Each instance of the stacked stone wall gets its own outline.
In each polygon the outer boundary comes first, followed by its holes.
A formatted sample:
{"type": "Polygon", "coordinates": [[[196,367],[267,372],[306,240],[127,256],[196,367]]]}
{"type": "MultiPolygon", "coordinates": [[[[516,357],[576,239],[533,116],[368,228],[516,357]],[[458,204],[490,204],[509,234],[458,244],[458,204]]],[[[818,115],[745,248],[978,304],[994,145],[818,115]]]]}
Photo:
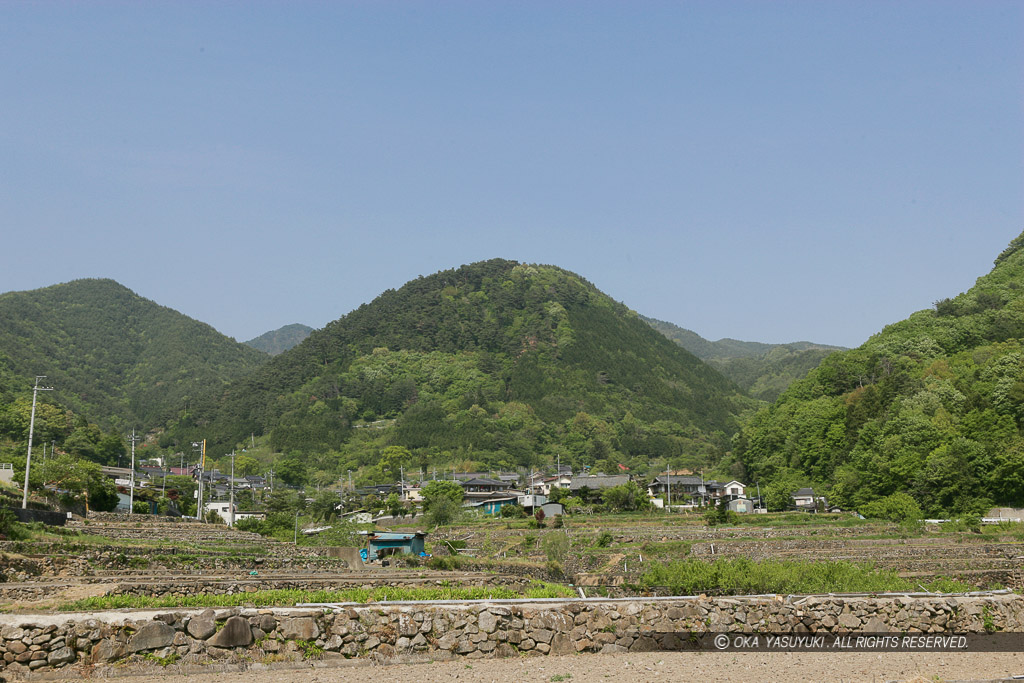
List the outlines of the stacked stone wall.
{"type": "Polygon", "coordinates": [[[103,675],[104,668],[135,664],[168,667],[183,672],[215,662],[242,666],[281,661],[364,659],[375,661],[497,657],[598,652],[606,653],[668,649],[687,633],[840,633],[852,631],[924,633],[983,633],[995,631],[1024,632],[1024,598],[1015,594],[992,594],[981,596],[789,596],[722,598],[672,598],[657,600],[519,601],[352,605],[318,608],[113,612],[90,615],[0,615],[0,674],[24,674],[77,667],[82,675],[103,675]]]}

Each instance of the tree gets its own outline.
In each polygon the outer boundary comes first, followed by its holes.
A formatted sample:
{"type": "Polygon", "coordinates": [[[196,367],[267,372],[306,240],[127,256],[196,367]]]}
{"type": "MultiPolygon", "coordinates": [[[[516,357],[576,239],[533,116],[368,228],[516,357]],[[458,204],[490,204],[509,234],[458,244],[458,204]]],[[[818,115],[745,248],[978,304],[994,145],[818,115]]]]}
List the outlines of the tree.
{"type": "Polygon", "coordinates": [[[428,511],[445,499],[460,507],[463,500],[463,488],[458,482],[447,480],[433,480],[428,483],[420,490],[424,501],[423,508],[428,511]]]}
{"type": "Polygon", "coordinates": [[[783,469],[774,480],[765,487],[764,494],[764,501],[769,511],[783,511],[792,508],[792,501],[791,494],[801,487],[801,480],[798,474],[783,469]]]}
{"type": "Polygon", "coordinates": [[[606,505],[610,510],[633,511],[646,508],[648,504],[646,495],[636,482],[630,481],[623,484],[606,489],[603,494],[603,498],[606,505]]]}
{"type": "Polygon", "coordinates": [[[101,437],[95,446],[95,458],[98,463],[109,465],[116,465],[119,461],[119,459],[127,455],[127,446],[123,437],[118,433],[114,432],[110,432],[101,437]]]}
{"type": "Polygon", "coordinates": [[[404,517],[406,511],[406,507],[400,497],[397,493],[391,493],[385,500],[385,507],[391,517],[404,517]]]}
{"type": "Polygon", "coordinates": [[[921,520],[924,516],[922,511],[916,500],[906,493],[899,492],[861,506],[860,511],[865,517],[885,519],[896,522],[908,522],[921,520]]]}
{"type": "Polygon", "coordinates": [[[293,513],[303,510],[305,506],[305,500],[303,495],[298,491],[290,489],[278,489],[271,494],[268,498],[266,506],[268,511],[272,513],[293,513]]]}
{"type": "Polygon", "coordinates": [[[295,453],[291,453],[277,461],[274,468],[275,472],[280,478],[284,482],[292,486],[299,486],[305,483],[306,477],[306,467],[305,463],[299,455],[295,453]]]}
{"type": "Polygon", "coordinates": [[[50,463],[47,469],[50,474],[50,482],[55,485],[64,500],[68,502],[83,501],[87,510],[109,511],[116,508],[118,500],[117,490],[113,482],[103,474],[99,465],[69,454],[61,454],[50,463]]]}
{"type": "Polygon", "coordinates": [[[337,518],[338,514],[338,507],[341,503],[339,493],[328,490],[324,490],[317,495],[310,506],[310,511],[315,519],[328,523],[337,518]]]}
{"type": "Polygon", "coordinates": [[[385,476],[395,480],[399,479],[401,474],[400,468],[408,464],[412,459],[412,453],[406,448],[402,446],[389,446],[383,450],[380,456],[380,467],[382,472],[385,476]]]}
{"type": "Polygon", "coordinates": [[[237,455],[235,459],[235,472],[236,476],[242,476],[258,474],[262,468],[259,461],[252,457],[247,455],[237,455]]]}
{"type": "Polygon", "coordinates": [[[461,505],[454,502],[450,497],[444,496],[440,496],[431,505],[426,513],[427,523],[436,526],[444,526],[453,523],[461,516],[462,510],[461,505]]]}

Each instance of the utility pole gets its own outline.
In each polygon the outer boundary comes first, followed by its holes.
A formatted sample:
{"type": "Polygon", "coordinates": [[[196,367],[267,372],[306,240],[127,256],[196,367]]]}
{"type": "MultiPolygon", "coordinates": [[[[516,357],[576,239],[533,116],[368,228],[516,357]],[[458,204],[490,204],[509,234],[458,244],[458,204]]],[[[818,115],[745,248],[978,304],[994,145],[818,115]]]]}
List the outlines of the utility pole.
{"type": "Polygon", "coordinates": [[[234,474],[235,454],[234,449],[231,454],[231,478],[229,484],[230,497],[229,498],[229,511],[230,521],[229,526],[233,527],[235,519],[234,502],[234,474]]]}
{"type": "Polygon", "coordinates": [[[400,500],[404,501],[405,499],[404,472],[404,466],[400,465],[400,500]]]}
{"type": "Polygon", "coordinates": [[[36,380],[33,389],[33,398],[31,414],[26,465],[24,481],[23,502],[22,508],[26,510],[27,506],[29,483],[29,475],[30,469],[34,427],[34,420],[36,405],[37,391],[51,391],[54,387],[43,387],[39,386],[39,381],[46,378],[46,376],[36,376],[36,380]]]}
{"type": "Polygon", "coordinates": [[[131,461],[130,484],[130,494],[129,515],[132,515],[134,511],[134,486],[135,472],[134,468],[135,462],[135,447],[136,439],[135,430],[134,427],[130,438],[131,442],[131,461]]]}
{"type": "Polygon", "coordinates": [[[204,439],[201,443],[201,458],[199,466],[197,468],[199,484],[197,499],[197,520],[203,520],[205,517],[202,506],[203,500],[203,475],[205,467],[205,454],[206,440],[204,439]]]}
{"type": "Polygon", "coordinates": [[[670,466],[668,462],[666,465],[666,479],[667,477],[666,485],[667,497],[666,508],[666,512],[670,512],[671,500],[671,481],[670,466]]]}

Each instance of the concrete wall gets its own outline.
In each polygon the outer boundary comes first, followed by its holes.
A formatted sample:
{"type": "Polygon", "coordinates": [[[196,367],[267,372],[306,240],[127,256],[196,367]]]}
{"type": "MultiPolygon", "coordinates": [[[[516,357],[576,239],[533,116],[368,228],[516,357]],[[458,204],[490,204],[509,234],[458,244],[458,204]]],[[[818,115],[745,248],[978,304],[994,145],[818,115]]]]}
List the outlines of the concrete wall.
{"type": "Polygon", "coordinates": [[[668,650],[686,632],[880,632],[983,633],[990,630],[1024,632],[1024,597],[1014,594],[978,596],[928,596],[677,598],[636,600],[513,601],[358,605],[318,608],[151,611],[127,611],[90,614],[0,615],[0,672],[4,675],[76,667],[82,676],[103,675],[105,670],[123,672],[133,666],[165,666],[168,673],[191,671],[214,663],[245,664],[321,659],[366,658],[373,661],[496,657],[597,652],[668,650]]]}

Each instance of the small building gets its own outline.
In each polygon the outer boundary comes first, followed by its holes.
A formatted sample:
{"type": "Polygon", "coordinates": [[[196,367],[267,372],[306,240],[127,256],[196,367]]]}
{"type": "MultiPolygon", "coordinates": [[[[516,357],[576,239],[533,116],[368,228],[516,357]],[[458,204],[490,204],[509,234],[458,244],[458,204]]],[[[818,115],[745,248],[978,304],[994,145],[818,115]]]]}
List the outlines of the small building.
{"type": "Polygon", "coordinates": [[[255,490],[261,490],[267,487],[265,478],[259,475],[247,475],[243,478],[248,482],[248,488],[255,490]]]}
{"type": "MultiPolygon", "coordinates": [[[[231,524],[231,506],[229,501],[214,501],[205,503],[204,506],[206,512],[216,512],[223,520],[225,524],[231,524]]],[[[236,514],[235,516],[236,522],[238,518],[237,509],[237,505],[236,504],[235,509],[236,514]]]]}
{"type": "Polygon", "coordinates": [[[544,519],[552,519],[556,516],[561,516],[565,514],[564,506],[560,503],[550,502],[546,502],[538,508],[544,513],[544,519]]]}
{"type": "Polygon", "coordinates": [[[383,557],[395,554],[407,554],[418,555],[425,551],[425,532],[413,532],[411,533],[380,533],[370,536],[368,543],[367,560],[373,561],[383,557]]]}
{"type": "Polygon", "coordinates": [[[730,511],[742,514],[752,513],[754,509],[752,500],[744,498],[735,498],[727,502],[728,510],[730,511]]]}
{"type": "Polygon", "coordinates": [[[545,495],[535,494],[527,494],[518,496],[517,500],[517,504],[528,510],[535,507],[539,507],[546,503],[548,499],[545,495]]]}
{"type": "Polygon", "coordinates": [[[487,498],[471,499],[464,503],[462,507],[478,509],[486,515],[490,515],[499,514],[502,508],[506,506],[516,504],[518,496],[512,495],[507,495],[495,494],[487,498]]]}
{"type": "Polygon", "coordinates": [[[671,474],[656,477],[648,487],[648,495],[653,497],[665,494],[670,487],[673,502],[677,504],[682,503],[684,499],[688,499],[701,492],[703,482],[699,476],[683,475],[671,474]]]}
{"type": "Polygon", "coordinates": [[[13,470],[13,463],[0,463],[0,482],[4,482],[8,484],[13,484],[14,471],[13,470]]]}
{"type": "Polygon", "coordinates": [[[792,503],[797,510],[810,511],[816,511],[820,503],[823,509],[827,509],[828,505],[827,499],[823,496],[819,496],[815,494],[812,488],[801,488],[791,494],[792,503]]]}

